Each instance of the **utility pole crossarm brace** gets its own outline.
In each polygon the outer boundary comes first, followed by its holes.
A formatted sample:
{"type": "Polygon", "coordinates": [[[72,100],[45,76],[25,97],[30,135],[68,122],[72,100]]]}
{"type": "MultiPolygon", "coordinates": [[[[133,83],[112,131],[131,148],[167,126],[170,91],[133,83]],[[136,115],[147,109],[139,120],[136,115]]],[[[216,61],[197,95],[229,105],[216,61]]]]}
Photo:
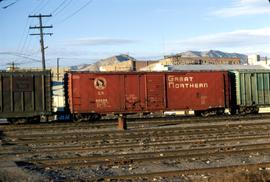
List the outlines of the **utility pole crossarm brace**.
{"type": "MultiPolygon", "coordinates": [[[[50,35],[50,36],[54,34],[52,33],[43,33],[43,35],[50,35]]],[[[37,33],[33,34],[28,34],[31,35],[41,35],[37,33]]]]}
{"type": "Polygon", "coordinates": [[[51,17],[53,15],[49,14],[51,15],[44,15],[38,14],[40,15],[30,15],[27,17],[32,18],[39,18],[40,16],[43,17],[51,17]]]}
{"type": "Polygon", "coordinates": [[[37,26],[33,26],[35,27],[31,26],[28,28],[32,29],[39,29],[44,28],[42,29],[47,28],[53,28],[52,24],[51,26],[41,26],[43,27],[37,26]]]}

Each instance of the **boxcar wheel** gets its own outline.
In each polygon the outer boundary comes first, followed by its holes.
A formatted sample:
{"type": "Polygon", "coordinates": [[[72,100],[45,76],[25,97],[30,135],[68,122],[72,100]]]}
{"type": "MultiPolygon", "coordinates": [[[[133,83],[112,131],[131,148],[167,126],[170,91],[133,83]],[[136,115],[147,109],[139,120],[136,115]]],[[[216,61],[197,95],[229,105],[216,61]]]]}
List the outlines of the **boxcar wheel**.
{"type": "Polygon", "coordinates": [[[205,112],[201,112],[201,116],[203,117],[207,117],[211,114],[207,111],[203,111],[205,112]]]}
{"type": "Polygon", "coordinates": [[[28,119],[26,118],[10,118],[6,120],[12,124],[23,124],[28,122],[28,119]]]}
{"type": "Polygon", "coordinates": [[[236,108],[231,108],[230,111],[231,116],[232,115],[236,115],[238,112],[236,108]]]}
{"type": "Polygon", "coordinates": [[[40,117],[40,122],[48,122],[48,116],[43,115],[41,116],[40,117]]]}
{"type": "Polygon", "coordinates": [[[93,121],[97,121],[101,119],[101,115],[99,114],[95,114],[97,113],[89,115],[87,121],[91,121],[89,122],[93,121]]]}
{"type": "Polygon", "coordinates": [[[81,122],[83,120],[81,116],[82,115],[76,114],[73,115],[73,120],[72,118],[73,122],[81,122]]]}
{"type": "Polygon", "coordinates": [[[200,111],[194,111],[194,115],[197,116],[202,116],[202,112],[200,111]]]}
{"type": "Polygon", "coordinates": [[[15,124],[16,123],[16,119],[12,118],[8,118],[7,121],[11,124],[15,124]]]}
{"type": "Polygon", "coordinates": [[[259,107],[253,107],[252,110],[252,114],[258,114],[259,112],[259,107]]]}
{"type": "Polygon", "coordinates": [[[101,115],[99,114],[95,114],[94,116],[94,120],[97,121],[101,119],[101,115]]]}
{"type": "Polygon", "coordinates": [[[224,109],[218,109],[216,112],[217,115],[224,115],[225,112],[224,109]]]}

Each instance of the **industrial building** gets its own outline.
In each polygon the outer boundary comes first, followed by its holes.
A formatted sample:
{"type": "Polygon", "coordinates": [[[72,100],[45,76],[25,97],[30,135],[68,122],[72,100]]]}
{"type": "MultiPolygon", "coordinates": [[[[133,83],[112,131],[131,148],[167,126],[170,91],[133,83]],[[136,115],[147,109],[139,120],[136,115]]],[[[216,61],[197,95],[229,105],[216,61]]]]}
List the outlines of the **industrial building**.
{"type": "Polygon", "coordinates": [[[240,64],[240,58],[220,58],[202,57],[183,57],[180,55],[174,55],[172,56],[165,56],[163,60],[160,60],[160,64],[161,63],[165,65],[184,65],[193,64],[191,65],[197,64],[201,65],[206,64],[240,64]]]}
{"type": "Polygon", "coordinates": [[[138,61],[130,60],[128,61],[122,62],[115,64],[102,66],[98,69],[101,71],[137,71],[142,69],[143,68],[148,66],[160,62],[158,61],[138,61]]]}
{"type": "Polygon", "coordinates": [[[248,58],[248,64],[251,65],[259,65],[267,69],[270,69],[270,61],[267,57],[263,57],[259,55],[249,55],[248,58]]]}

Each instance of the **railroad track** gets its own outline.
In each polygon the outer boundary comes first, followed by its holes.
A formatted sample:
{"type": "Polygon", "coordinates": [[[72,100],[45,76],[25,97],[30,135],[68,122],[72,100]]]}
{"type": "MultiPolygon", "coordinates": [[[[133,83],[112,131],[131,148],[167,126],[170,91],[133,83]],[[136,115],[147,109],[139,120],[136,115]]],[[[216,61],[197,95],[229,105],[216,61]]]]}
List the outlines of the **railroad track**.
{"type": "Polygon", "coordinates": [[[49,153],[57,153],[57,154],[65,152],[90,152],[99,151],[99,152],[111,150],[125,150],[135,148],[144,148],[146,147],[156,149],[160,148],[164,148],[172,146],[175,148],[180,148],[184,145],[201,145],[206,144],[210,145],[227,142],[235,142],[235,141],[239,142],[263,139],[268,140],[270,133],[267,128],[266,130],[258,132],[250,132],[246,134],[242,133],[239,136],[239,133],[226,133],[222,132],[209,135],[201,135],[191,136],[195,134],[189,134],[185,137],[181,136],[163,138],[165,137],[154,138],[154,140],[148,140],[147,138],[143,140],[132,140],[128,141],[124,140],[119,142],[118,140],[105,143],[95,142],[97,143],[92,143],[87,146],[66,146],[64,145],[60,147],[54,146],[45,147],[35,146],[28,149],[24,152],[23,150],[15,152],[15,153],[9,150],[0,150],[0,154],[10,154],[23,155],[23,156],[36,154],[49,153]]]}
{"type": "Polygon", "coordinates": [[[4,149],[0,150],[0,155],[17,155],[26,156],[46,153],[47,154],[57,153],[56,154],[67,152],[97,152],[117,150],[125,150],[135,148],[140,148],[151,147],[157,149],[163,148],[167,148],[173,146],[173,148],[181,148],[185,145],[202,145],[206,144],[211,145],[229,142],[241,142],[254,140],[265,139],[265,140],[269,139],[270,133],[266,134],[264,133],[262,134],[257,134],[255,137],[254,134],[240,135],[242,136],[236,135],[226,135],[226,137],[217,136],[205,138],[206,137],[191,138],[188,140],[182,140],[176,141],[175,139],[167,140],[160,140],[150,141],[142,143],[138,143],[137,141],[129,142],[121,142],[105,144],[95,144],[92,146],[63,146],[59,147],[55,146],[45,147],[33,147],[30,149],[22,150],[17,150],[14,153],[14,149],[10,150],[11,149],[4,149]]]}
{"type": "Polygon", "coordinates": [[[84,157],[71,157],[56,159],[49,159],[31,160],[27,162],[37,165],[41,165],[41,167],[56,167],[60,168],[65,167],[77,166],[84,167],[82,166],[103,165],[110,165],[108,166],[117,165],[125,165],[133,163],[155,161],[168,160],[172,160],[197,157],[207,157],[211,156],[212,157],[218,155],[230,154],[239,155],[248,153],[249,154],[253,152],[270,152],[270,141],[269,143],[265,143],[242,145],[231,145],[223,147],[204,147],[193,149],[191,148],[187,149],[173,150],[169,150],[150,152],[123,154],[104,155],[100,156],[96,155],[84,157]]]}
{"type": "MultiPolygon", "coordinates": [[[[148,118],[132,118],[128,119],[129,128],[135,128],[139,127],[140,128],[152,126],[157,126],[174,125],[184,123],[199,123],[203,122],[212,123],[220,122],[229,120],[234,121],[245,120],[245,121],[257,119],[270,119],[270,114],[266,114],[248,115],[244,116],[234,115],[214,116],[210,117],[197,117],[193,116],[185,117],[184,116],[180,117],[170,117],[148,118]]],[[[83,129],[87,128],[92,129],[98,129],[115,127],[117,124],[117,120],[111,119],[113,120],[103,120],[92,122],[84,122],[78,123],[68,122],[62,123],[56,122],[48,123],[26,124],[12,125],[4,124],[0,125],[0,130],[4,130],[6,132],[12,132],[32,130],[47,130],[56,129],[71,130],[75,127],[78,129],[83,129]]]]}
{"type": "MultiPolygon", "coordinates": [[[[105,176],[98,178],[93,179],[93,181],[101,181],[126,180],[141,180],[139,181],[152,180],[157,181],[157,179],[161,178],[161,181],[168,181],[163,178],[175,177],[178,176],[200,174],[221,174],[223,173],[228,174],[232,173],[236,171],[241,171],[245,172],[250,171],[258,171],[264,169],[265,169],[269,170],[270,164],[270,162],[264,162],[260,163],[247,164],[235,165],[230,165],[217,167],[199,168],[192,168],[181,170],[166,171],[158,172],[153,172],[134,174],[127,175],[111,176],[105,176]]],[[[219,180],[221,179],[216,179],[219,180]]]]}
{"type": "MultiPolygon", "coordinates": [[[[28,168],[32,166],[35,168],[44,168],[52,170],[65,169],[75,169],[96,166],[106,166],[110,167],[117,166],[121,168],[121,166],[125,166],[136,165],[143,166],[143,163],[151,162],[158,163],[168,161],[170,165],[180,163],[184,160],[209,160],[210,157],[212,161],[213,159],[222,157],[227,156],[233,157],[247,155],[247,156],[254,155],[259,155],[263,153],[269,155],[270,153],[270,142],[266,143],[262,143],[242,145],[232,145],[224,147],[209,147],[190,149],[170,150],[138,153],[124,154],[118,154],[98,156],[76,157],[71,158],[49,159],[44,159],[24,161],[18,161],[16,162],[23,165],[20,166],[28,168]]],[[[212,169],[223,169],[226,167],[209,167],[204,168],[173,171],[150,172],[144,173],[115,176],[106,176],[102,179],[137,179],[140,177],[145,177],[170,176],[169,174],[175,175],[186,174],[192,174],[192,172],[213,172],[212,169]]],[[[252,166],[261,166],[265,167],[267,165],[264,163],[262,164],[252,164],[252,166]]],[[[244,164],[246,165],[241,165],[242,168],[250,167],[251,164],[244,164]]],[[[234,167],[235,165],[231,166],[226,166],[229,167],[234,167]]]]}
{"type": "Polygon", "coordinates": [[[12,135],[7,133],[6,136],[10,137],[12,141],[9,142],[9,144],[25,145],[44,144],[51,144],[75,142],[80,143],[84,142],[99,143],[105,144],[111,141],[115,141],[124,142],[128,140],[140,141],[143,138],[140,136],[144,136],[144,138],[169,138],[176,137],[176,135],[178,139],[186,139],[179,137],[184,137],[188,138],[195,134],[198,135],[203,135],[206,139],[208,135],[213,135],[230,133],[234,132],[238,133],[239,131],[244,132],[253,132],[253,134],[257,134],[263,131],[265,132],[269,131],[270,127],[270,122],[266,121],[251,123],[228,123],[212,125],[210,126],[206,124],[198,127],[194,126],[190,126],[182,127],[182,126],[170,128],[151,128],[127,131],[121,131],[117,132],[107,131],[88,132],[82,133],[83,132],[75,133],[68,133],[44,134],[29,134],[25,135],[21,134],[12,135]]]}
{"type": "MultiPolygon", "coordinates": [[[[22,128],[15,126],[15,128],[12,127],[14,126],[8,126],[12,128],[8,129],[4,128],[0,128],[6,134],[15,136],[26,135],[34,135],[37,137],[39,136],[43,136],[42,134],[38,135],[38,133],[36,136],[35,133],[31,133],[31,129],[32,130],[40,132],[39,130],[46,132],[46,134],[49,134],[54,131],[53,129],[57,130],[58,133],[64,132],[64,133],[68,132],[66,130],[62,130],[62,127],[55,127],[55,126],[47,128],[46,127],[39,129],[41,128],[33,128],[31,127],[27,129],[23,127],[22,128]]],[[[218,127],[219,122],[209,122],[207,119],[206,121],[208,122],[200,122],[200,124],[204,124],[204,128],[218,127]]],[[[82,133],[81,128],[81,127],[73,127],[73,125],[65,125],[65,129],[67,126],[69,130],[73,130],[74,131],[79,130],[78,132],[82,133]]],[[[84,132],[87,133],[98,133],[111,132],[111,130],[107,131],[91,130],[91,132],[84,132]]],[[[229,126],[234,126],[238,124],[239,124],[239,122],[235,124],[235,123],[231,121],[228,123],[225,124],[229,126]]],[[[261,123],[259,122],[255,123],[250,124],[249,122],[249,125],[258,125],[261,123]]],[[[146,128],[142,130],[144,131],[149,130],[153,130],[153,128],[146,128]]],[[[168,123],[165,122],[165,125],[163,121],[159,122],[164,124],[161,126],[166,126],[168,123]]],[[[242,123],[246,125],[246,124],[249,119],[245,119],[245,122],[242,123]]],[[[90,125],[83,125],[82,127],[88,129],[89,128],[86,127],[90,125]]],[[[117,130],[118,132],[116,133],[124,133],[124,131],[121,131],[117,130]]],[[[223,119],[219,121],[221,122],[225,122],[227,121],[223,119]]],[[[136,128],[135,128],[130,132],[136,131],[136,128]]],[[[250,118],[251,121],[257,118],[253,118],[250,118]]],[[[155,125],[160,127],[158,123],[155,125]]],[[[184,124],[191,124],[189,123],[181,123],[184,124]]],[[[197,127],[196,125],[192,125],[194,129],[194,126],[197,127]]],[[[264,118],[262,119],[268,119],[268,117],[264,118]]],[[[53,135],[56,136],[60,134],[58,134],[53,135]]],[[[140,130],[141,130],[141,128],[137,129],[140,130]]],[[[172,123],[169,124],[173,125],[172,123]]],[[[184,128],[187,129],[188,127],[184,128]]],[[[177,125],[178,127],[180,126],[178,125],[177,125]]],[[[166,130],[166,128],[163,129],[166,130]]],[[[195,123],[190,123],[193,124],[195,123]]]]}
{"type": "MultiPolygon", "coordinates": [[[[76,128],[72,125],[58,128],[45,128],[43,132],[39,127],[32,128],[33,132],[24,132],[16,133],[19,129],[15,126],[14,130],[9,126],[2,128],[3,144],[0,150],[0,162],[8,160],[8,156],[16,156],[16,162],[18,166],[30,170],[40,170],[48,175],[57,171],[68,175],[70,169],[75,173],[83,169],[87,171],[96,171],[87,175],[94,179],[99,180],[124,179],[136,179],[140,180],[144,177],[150,179],[155,176],[167,177],[171,175],[191,174],[192,172],[211,172],[210,169],[221,171],[225,169],[226,165],[216,166],[206,165],[202,167],[198,166],[194,168],[182,167],[186,163],[190,163],[199,164],[206,160],[215,161],[222,158],[225,164],[226,159],[235,158],[248,158],[248,156],[254,156],[258,161],[258,165],[265,166],[269,166],[270,156],[270,121],[264,117],[256,120],[249,118],[247,122],[239,118],[232,121],[224,119],[216,122],[212,121],[206,121],[199,123],[196,121],[179,125],[168,126],[148,125],[151,127],[139,128],[135,127],[126,131],[122,131],[113,129],[109,130],[98,129],[93,131],[82,131],[76,128]],[[157,166],[164,165],[164,163],[174,166],[173,170],[153,170],[150,168],[145,171],[140,170],[127,172],[121,172],[121,169],[125,169],[129,166],[142,166],[152,164],[157,166]],[[103,168],[109,171],[115,171],[114,167],[120,168],[117,173],[112,172],[99,175],[100,171],[96,169],[103,168]],[[269,161],[263,161],[260,157],[268,158],[269,155],[269,161]]],[[[244,168],[249,168],[256,165],[251,160],[250,164],[240,165],[244,168]]],[[[69,180],[88,180],[83,176],[79,178],[70,177],[69,180]]],[[[238,163],[227,165],[232,168],[240,166],[238,163]]],[[[30,126],[27,130],[31,130],[30,126]]]]}

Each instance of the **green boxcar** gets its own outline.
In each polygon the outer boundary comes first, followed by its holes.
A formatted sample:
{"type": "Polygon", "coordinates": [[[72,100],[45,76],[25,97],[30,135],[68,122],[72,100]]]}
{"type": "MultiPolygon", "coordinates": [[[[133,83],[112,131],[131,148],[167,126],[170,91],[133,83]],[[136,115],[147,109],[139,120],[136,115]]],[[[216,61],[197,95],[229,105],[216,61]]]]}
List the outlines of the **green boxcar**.
{"type": "Polygon", "coordinates": [[[38,118],[39,116],[43,116],[50,115],[52,111],[51,88],[51,71],[22,71],[8,72],[2,71],[0,74],[0,118],[14,119],[19,118],[38,118]]]}
{"type": "Polygon", "coordinates": [[[258,71],[250,70],[242,70],[240,71],[233,71],[231,72],[232,80],[232,100],[234,100],[235,98],[236,103],[233,103],[238,107],[266,107],[270,106],[270,71],[266,70],[256,70],[258,71]]]}

